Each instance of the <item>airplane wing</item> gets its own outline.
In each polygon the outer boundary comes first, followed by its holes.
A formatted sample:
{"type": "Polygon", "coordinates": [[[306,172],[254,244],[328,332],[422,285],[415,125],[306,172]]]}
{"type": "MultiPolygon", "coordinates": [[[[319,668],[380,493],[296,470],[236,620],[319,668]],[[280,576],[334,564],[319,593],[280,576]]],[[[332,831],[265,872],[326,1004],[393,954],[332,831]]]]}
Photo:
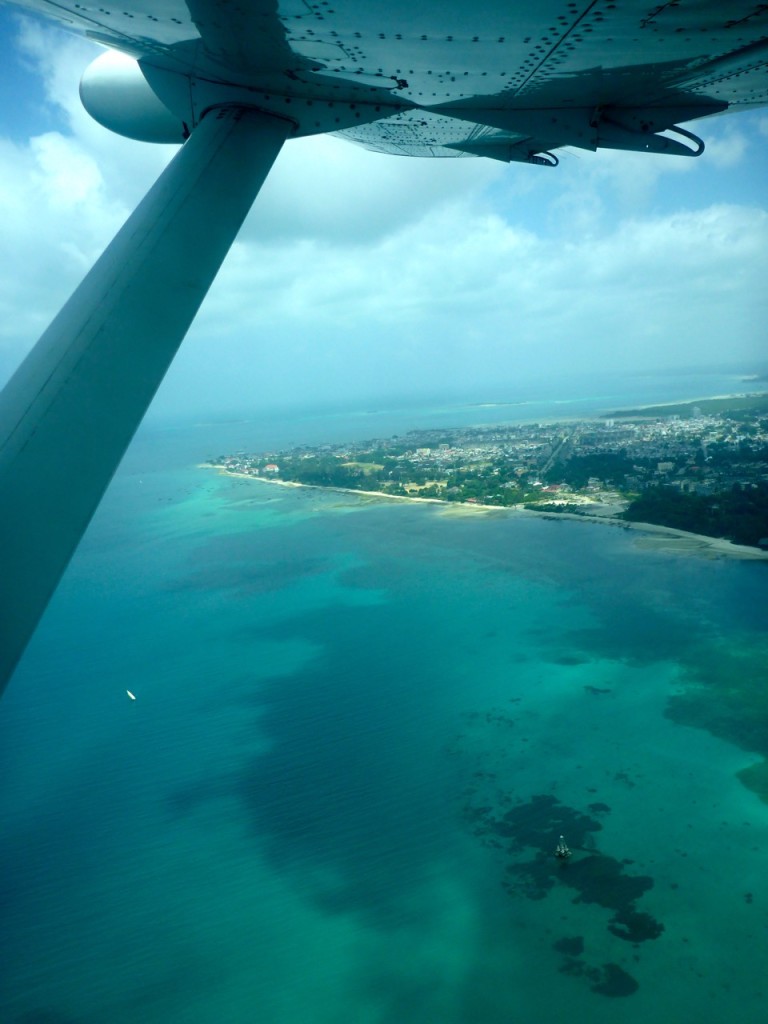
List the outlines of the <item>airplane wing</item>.
{"type": "Polygon", "coordinates": [[[699,156],[704,144],[682,122],[768,103],[768,5],[748,0],[677,0],[655,3],[644,0],[484,0],[482,5],[456,0],[177,0],[124,0],[117,8],[63,0],[17,0],[16,7],[49,17],[105,46],[106,52],[83,74],[82,101],[93,116],[112,130],[137,139],[185,144],[0,394],[0,687],[6,683],[284,140],[329,131],[381,153],[445,157],[481,156],[555,167],[558,149],[568,146],[699,156]]]}
{"type": "Polygon", "coordinates": [[[386,1],[332,0],[133,0],[114,8],[56,0],[15,0],[16,5],[54,18],[94,40],[134,58],[164,104],[191,130],[212,102],[245,102],[277,115],[290,114],[296,125],[293,135],[331,130],[380,152],[425,156],[488,155],[516,159],[567,145],[593,150],[600,147],[697,154],[698,144],[665,147],[656,136],[678,123],[717,112],[764,105],[768,100],[768,6],[749,0],[672,0],[656,4],[647,0],[537,0],[488,0],[475,6],[463,0],[386,1]],[[334,102],[334,118],[315,116],[334,102]]]}

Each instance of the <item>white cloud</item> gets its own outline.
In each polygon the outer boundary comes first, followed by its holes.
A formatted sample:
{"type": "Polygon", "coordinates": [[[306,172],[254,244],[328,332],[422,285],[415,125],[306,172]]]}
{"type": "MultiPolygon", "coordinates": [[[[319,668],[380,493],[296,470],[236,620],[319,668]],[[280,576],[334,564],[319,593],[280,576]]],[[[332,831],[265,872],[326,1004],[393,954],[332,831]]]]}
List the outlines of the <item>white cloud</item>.
{"type": "Polygon", "coordinates": [[[643,369],[733,359],[734,351],[759,357],[767,306],[761,281],[768,261],[768,214],[727,205],[666,217],[620,221],[598,238],[578,238],[566,245],[508,224],[469,199],[440,207],[367,247],[364,262],[355,248],[329,241],[238,243],[182,353],[178,384],[190,382],[215,352],[217,367],[198,396],[203,402],[215,392],[242,408],[269,378],[270,401],[299,388],[315,394],[382,388],[389,381],[393,391],[456,385],[495,387],[524,373],[630,366],[643,369]]]}
{"type": "Polygon", "coordinates": [[[3,216],[0,234],[0,262],[4,269],[0,285],[0,335],[14,340],[17,355],[34,340],[88,268],[125,217],[127,210],[106,197],[101,174],[95,160],[75,141],[54,133],[32,139],[26,147],[4,140],[0,141],[0,207],[3,216]]]}
{"type": "Polygon", "coordinates": [[[103,179],[97,164],[93,157],[57,133],[49,133],[30,140],[30,151],[35,159],[36,169],[33,173],[34,180],[53,208],[67,209],[79,205],[101,190],[103,179]]]}
{"type": "Polygon", "coordinates": [[[728,169],[738,166],[746,156],[749,148],[749,143],[747,138],[736,125],[729,123],[717,134],[712,134],[707,143],[707,159],[720,169],[728,169]]]}
{"type": "Polygon", "coordinates": [[[302,238],[332,238],[358,244],[380,237],[423,215],[431,208],[467,193],[477,194],[489,183],[498,178],[505,169],[494,162],[477,159],[453,159],[437,160],[383,156],[335,137],[318,136],[288,142],[278,158],[275,170],[265,185],[245,229],[247,238],[263,235],[302,238]]]}

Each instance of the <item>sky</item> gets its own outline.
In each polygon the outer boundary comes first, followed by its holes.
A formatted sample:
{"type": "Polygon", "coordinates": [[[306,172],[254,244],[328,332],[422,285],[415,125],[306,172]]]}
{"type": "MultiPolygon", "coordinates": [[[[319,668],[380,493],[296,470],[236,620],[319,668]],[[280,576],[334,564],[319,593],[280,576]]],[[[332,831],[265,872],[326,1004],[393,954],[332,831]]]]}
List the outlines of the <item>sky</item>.
{"type": "MultiPolygon", "coordinates": [[[[331,136],[287,142],[153,404],[150,418],[224,416],[258,409],[376,401],[446,392],[499,401],[525,381],[600,371],[656,372],[725,365],[761,372],[768,366],[768,109],[703,120],[687,125],[706,140],[706,153],[697,160],[615,152],[561,151],[558,169],[477,159],[429,160],[378,155],[331,136]]],[[[0,384],[4,383],[176,150],[117,137],[91,120],[77,97],[80,75],[102,49],[59,28],[0,6],[0,384]]]]}

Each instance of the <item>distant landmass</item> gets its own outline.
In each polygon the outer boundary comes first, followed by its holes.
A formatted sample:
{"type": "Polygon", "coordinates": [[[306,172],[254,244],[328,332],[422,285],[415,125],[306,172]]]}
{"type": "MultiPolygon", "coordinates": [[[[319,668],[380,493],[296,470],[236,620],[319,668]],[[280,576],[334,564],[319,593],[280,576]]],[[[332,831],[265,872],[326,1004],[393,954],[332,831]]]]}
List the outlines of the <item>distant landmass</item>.
{"type": "MultiPolygon", "coordinates": [[[[642,407],[615,411],[604,414],[604,418],[649,418],[675,416],[682,418],[694,418],[700,415],[713,415],[727,412],[731,419],[738,418],[738,414],[751,414],[768,413],[768,393],[763,392],[749,395],[716,397],[678,403],[642,407]]],[[[753,378],[753,380],[768,379],[768,378],[753,378]]]]}
{"type": "Polygon", "coordinates": [[[411,431],[403,436],[352,443],[303,446],[280,452],[222,455],[210,463],[226,472],[280,482],[357,491],[384,496],[585,515],[663,526],[768,549],[768,393],[709,399],[616,412],[602,419],[549,423],[521,423],[411,431]]]}

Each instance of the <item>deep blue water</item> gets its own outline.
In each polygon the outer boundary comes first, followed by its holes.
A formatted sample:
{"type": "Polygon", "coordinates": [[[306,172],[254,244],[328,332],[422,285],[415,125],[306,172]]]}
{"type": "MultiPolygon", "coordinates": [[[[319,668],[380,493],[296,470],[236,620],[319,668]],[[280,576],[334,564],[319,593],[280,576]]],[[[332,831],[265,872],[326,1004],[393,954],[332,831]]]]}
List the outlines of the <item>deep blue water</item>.
{"type": "MultiPolygon", "coordinates": [[[[4,943],[0,1019],[15,1024],[217,1024],[240,1021],[489,1024],[520,1020],[748,1022],[764,1020],[764,951],[768,914],[763,852],[768,840],[768,808],[735,774],[760,759],[747,701],[735,717],[726,690],[765,674],[766,565],[649,551],[622,529],[503,513],[483,515],[226,478],[195,464],[223,451],[385,435],[421,426],[479,421],[475,413],[437,406],[145,429],[138,435],[0,707],[3,922],[4,943]],[[701,696],[732,722],[727,737],[670,712],[681,698],[701,696]],[[551,856],[561,831],[575,854],[564,867],[551,856]]],[[[634,397],[617,389],[617,404],[660,401],[658,389],[634,397]]],[[[694,380],[668,400],[704,395],[694,380]]]]}

